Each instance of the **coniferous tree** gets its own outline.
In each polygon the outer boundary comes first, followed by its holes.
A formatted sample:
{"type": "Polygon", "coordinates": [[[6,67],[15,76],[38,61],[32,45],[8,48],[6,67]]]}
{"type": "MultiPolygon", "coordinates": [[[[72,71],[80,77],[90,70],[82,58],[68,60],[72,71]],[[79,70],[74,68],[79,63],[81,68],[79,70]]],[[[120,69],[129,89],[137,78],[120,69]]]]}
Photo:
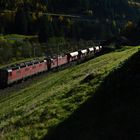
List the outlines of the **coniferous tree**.
{"type": "Polygon", "coordinates": [[[39,36],[39,41],[42,42],[46,42],[47,40],[48,35],[47,28],[47,21],[48,23],[47,18],[42,18],[40,19],[40,23],[39,36]]]}
{"type": "Polygon", "coordinates": [[[27,18],[25,13],[23,9],[18,9],[16,13],[15,20],[15,32],[19,34],[27,34],[28,26],[27,18]]]}

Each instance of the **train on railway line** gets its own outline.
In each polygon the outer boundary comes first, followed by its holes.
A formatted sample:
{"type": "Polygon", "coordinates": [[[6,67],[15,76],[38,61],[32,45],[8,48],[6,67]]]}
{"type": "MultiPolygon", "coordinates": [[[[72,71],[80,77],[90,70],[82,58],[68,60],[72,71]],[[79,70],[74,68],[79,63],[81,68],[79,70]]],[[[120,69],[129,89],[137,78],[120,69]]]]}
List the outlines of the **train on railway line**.
{"type": "Polygon", "coordinates": [[[101,46],[94,46],[96,47],[92,47],[69,53],[63,56],[59,56],[54,58],[46,58],[42,60],[37,59],[31,60],[33,61],[24,62],[17,64],[11,65],[0,69],[0,88],[3,88],[9,86],[7,85],[11,85],[20,81],[22,81],[32,76],[45,72],[50,71],[59,67],[70,64],[77,62],[80,62],[88,58],[94,57],[97,53],[98,55],[101,51],[103,47],[101,46]]]}

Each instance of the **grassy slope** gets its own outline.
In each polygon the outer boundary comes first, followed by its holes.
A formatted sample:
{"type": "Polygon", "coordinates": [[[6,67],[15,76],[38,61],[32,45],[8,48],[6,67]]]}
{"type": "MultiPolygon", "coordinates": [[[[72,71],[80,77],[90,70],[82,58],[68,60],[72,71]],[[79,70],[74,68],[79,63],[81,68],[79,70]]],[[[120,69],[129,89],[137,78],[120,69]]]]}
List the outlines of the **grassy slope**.
{"type": "Polygon", "coordinates": [[[44,140],[139,140],[140,138],[140,99],[140,85],[139,87],[140,79],[140,52],[136,53],[129,59],[121,66],[111,72],[104,80],[100,85],[100,86],[93,97],[88,99],[86,102],[67,119],[63,122],[58,125],[53,131],[48,132],[48,133],[44,140]]]}
{"type": "Polygon", "coordinates": [[[1,107],[0,114],[0,139],[9,139],[13,138],[22,139],[33,139],[37,138],[38,139],[43,137],[47,134],[49,130],[53,128],[58,124],[63,121],[69,116],[83,103],[89,98],[92,97],[105,76],[109,74],[109,72],[137,51],[137,47],[120,52],[116,52],[104,55],[99,57],[77,66],[72,66],[74,67],[55,73],[54,72],[41,80],[35,82],[24,89],[18,91],[7,95],[9,96],[4,95],[0,96],[0,109],[1,107]],[[89,73],[92,79],[90,84],[86,83],[87,79],[83,81],[89,73]]]}
{"type": "Polygon", "coordinates": [[[22,41],[26,39],[30,39],[38,37],[34,35],[35,36],[31,35],[33,36],[29,35],[31,36],[24,35],[14,34],[10,34],[8,35],[0,35],[0,41],[11,43],[14,43],[16,41],[22,41]]]}

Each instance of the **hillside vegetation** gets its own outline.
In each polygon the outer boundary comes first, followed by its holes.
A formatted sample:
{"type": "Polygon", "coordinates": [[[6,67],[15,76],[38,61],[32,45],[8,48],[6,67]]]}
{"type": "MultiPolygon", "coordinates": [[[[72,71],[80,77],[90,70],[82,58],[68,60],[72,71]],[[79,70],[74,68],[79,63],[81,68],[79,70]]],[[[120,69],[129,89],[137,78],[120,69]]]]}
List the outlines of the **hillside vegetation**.
{"type": "Polygon", "coordinates": [[[45,52],[43,47],[38,41],[37,36],[33,36],[17,35],[14,34],[10,35],[6,35],[4,36],[0,35],[0,65],[7,65],[9,63],[16,62],[20,60],[25,60],[33,58],[40,57],[45,55],[44,52],[45,52]]]}
{"type": "Polygon", "coordinates": [[[15,11],[18,7],[24,6],[27,10],[38,12],[38,11],[47,12],[67,13],[84,14],[88,14],[94,16],[98,16],[98,15],[102,16],[97,18],[105,17],[103,16],[113,18],[115,17],[117,18],[119,17],[124,18],[124,16],[129,17],[133,14],[135,14],[135,10],[129,6],[129,2],[134,3],[139,3],[139,0],[116,0],[118,1],[107,0],[103,1],[103,0],[80,0],[27,0],[6,0],[8,1],[1,0],[0,5],[1,10],[11,10],[15,11]],[[131,15],[129,15],[130,13],[131,15]]]}
{"type": "Polygon", "coordinates": [[[47,43],[40,43],[38,39],[38,36],[33,35],[31,36],[23,35],[12,34],[8,35],[0,35],[0,66],[1,66],[7,65],[13,63],[18,63],[22,60],[23,61],[25,61],[33,59],[40,57],[53,57],[59,55],[63,55],[68,53],[74,51],[81,49],[85,49],[85,45],[88,48],[92,46],[95,46],[94,42],[92,40],[88,41],[85,41],[81,39],[80,41],[73,40],[71,39],[67,39],[63,37],[53,37],[48,39],[47,43]]]}
{"type": "Polygon", "coordinates": [[[22,1],[14,0],[7,0],[9,1],[2,0],[0,3],[1,12],[0,15],[0,34],[10,34],[12,33],[34,35],[32,34],[39,35],[40,42],[45,42],[51,37],[57,36],[62,37],[80,39],[106,39],[115,35],[119,35],[120,31],[128,21],[133,21],[134,23],[138,22],[139,18],[139,8],[132,6],[128,2],[128,0],[119,0],[115,1],[109,0],[69,0],[29,0],[20,0],[22,1]],[[65,17],[67,14],[80,16],[81,18],[80,20],[76,18],[69,17],[65,17]],[[52,15],[48,15],[44,13],[56,13],[61,14],[56,16],[52,15]]]}
{"type": "Polygon", "coordinates": [[[43,140],[59,140],[57,139],[66,140],[92,140],[90,139],[99,140],[109,139],[116,140],[120,140],[124,139],[131,140],[136,140],[140,139],[139,131],[140,129],[140,102],[139,104],[140,98],[140,89],[139,85],[140,79],[140,50],[131,57],[120,67],[112,71],[104,80],[100,85],[95,94],[92,98],[90,98],[77,110],[67,119],[56,127],[55,131],[50,131],[49,135],[47,135],[43,140]]]}
{"type": "Polygon", "coordinates": [[[7,139],[40,139],[44,137],[54,130],[55,127],[66,119],[72,114],[85,102],[92,97],[94,98],[94,94],[98,89],[101,83],[103,83],[105,77],[112,71],[122,66],[125,61],[134,54],[138,51],[138,46],[133,48],[129,48],[125,50],[115,52],[100,56],[94,59],[79,65],[75,66],[59,72],[51,73],[44,77],[40,80],[36,81],[32,81],[28,86],[29,87],[24,87],[18,90],[19,91],[14,90],[6,92],[7,91],[1,91],[0,98],[0,140],[7,139]]]}

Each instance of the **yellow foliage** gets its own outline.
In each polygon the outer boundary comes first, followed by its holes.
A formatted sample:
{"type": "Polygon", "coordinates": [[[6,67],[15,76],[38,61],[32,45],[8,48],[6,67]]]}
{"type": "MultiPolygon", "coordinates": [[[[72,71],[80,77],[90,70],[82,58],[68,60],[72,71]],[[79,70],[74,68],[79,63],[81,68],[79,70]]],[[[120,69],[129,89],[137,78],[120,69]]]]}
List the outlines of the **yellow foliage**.
{"type": "Polygon", "coordinates": [[[53,19],[49,14],[48,19],[48,21],[52,22],[53,20],[53,19]]]}
{"type": "Polygon", "coordinates": [[[128,21],[125,26],[125,30],[126,28],[128,30],[129,28],[129,30],[134,28],[135,26],[133,22],[132,21],[128,21]]]}
{"type": "Polygon", "coordinates": [[[32,13],[32,16],[33,20],[37,20],[36,13],[32,13]]]}
{"type": "Polygon", "coordinates": [[[41,12],[42,11],[38,12],[38,17],[40,17],[44,14],[41,12]]]}
{"type": "Polygon", "coordinates": [[[62,22],[64,19],[64,17],[63,16],[59,16],[59,20],[62,22]]]}

